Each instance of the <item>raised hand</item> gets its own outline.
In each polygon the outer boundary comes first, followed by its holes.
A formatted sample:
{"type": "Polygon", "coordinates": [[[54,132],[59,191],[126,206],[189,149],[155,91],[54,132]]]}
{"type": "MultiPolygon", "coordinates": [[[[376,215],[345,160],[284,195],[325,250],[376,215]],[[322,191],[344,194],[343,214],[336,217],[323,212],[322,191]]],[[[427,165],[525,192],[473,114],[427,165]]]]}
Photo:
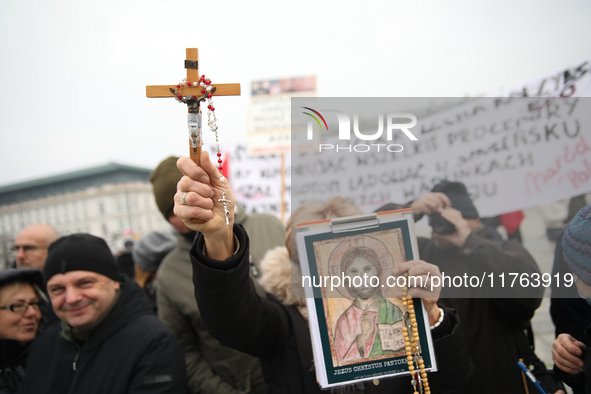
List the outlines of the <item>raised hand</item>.
{"type": "Polygon", "coordinates": [[[438,192],[431,192],[420,198],[411,203],[410,208],[412,209],[414,217],[419,216],[424,214],[429,215],[436,213],[438,213],[440,209],[451,206],[451,202],[446,194],[438,192]]]}
{"type": "Polygon", "coordinates": [[[463,217],[460,211],[450,207],[439,210],[442,217],[454,225],[456,232],[449,234],[442,234],[432,233],[433,238],[459,247],[463,246],[471,231],[470,225],[463,217]]]}
{"type": "Polygon", "coordinates": [[[233,232],[235,199],[227,181],[224,182],[225,198],[231,202],[227,204],[229,225],[226,224],[226,217],[224,207],[220,201],[223,197],[221,175],[209,158],[209,154],[204,151],[201,156],[201,168],[188,158],[180,158],[177,163],[178,168],[184,175],[177,185],[174,213],[189,228],[204,234],[207,256],[217,260],[224,260],[234,254],[234,245],[233,232]]]}

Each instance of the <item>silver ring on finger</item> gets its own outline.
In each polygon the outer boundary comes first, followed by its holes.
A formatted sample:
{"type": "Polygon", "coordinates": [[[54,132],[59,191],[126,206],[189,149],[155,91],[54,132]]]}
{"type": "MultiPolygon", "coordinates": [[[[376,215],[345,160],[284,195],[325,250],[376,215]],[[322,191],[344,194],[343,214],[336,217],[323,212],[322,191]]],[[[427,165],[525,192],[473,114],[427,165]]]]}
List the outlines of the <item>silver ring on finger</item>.
{"type": "Polygon", "coordinates": [[[188,205],[187,200],[186,202],[186,197],[188,192],[184,192],[183,196],[182,197],[182,204],[184,205],[188,205]]]}

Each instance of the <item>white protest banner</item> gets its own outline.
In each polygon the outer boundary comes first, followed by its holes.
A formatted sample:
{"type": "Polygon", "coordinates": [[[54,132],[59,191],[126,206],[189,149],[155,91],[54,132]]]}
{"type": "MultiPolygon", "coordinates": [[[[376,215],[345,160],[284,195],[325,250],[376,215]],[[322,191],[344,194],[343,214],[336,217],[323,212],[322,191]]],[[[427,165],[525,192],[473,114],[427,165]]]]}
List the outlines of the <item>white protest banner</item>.
{"type": "MultiPolygon", "coordinates": [[[[224,144],[225,153],[223,158],[224,166],[228,171],[228,180],[237,200],[244,208],[247,213],[268,213],[276,216],[283,221],[289,216],[290,206],[290,154],[286,154],[282,164],[281,156],[277,155],[250,157],[246,154],[246,144],[224,144]],[[282,194],[282,171],[285,185],[282,194]]],[[[212,146],[207,149],[211,152],[216,151],[217,147],[212,146]]]]}
{"type": "Polygon", "coordinates": [[[591,58],[582,61],[572,66],[558,70],[543,77],[534,79],[528,82],[502,92],[487,96],[490,97],[591,97],[591,74],[590,70],[591,62],[591,58]]]}
{"type": "MultiPolygon", "coordinates": [[[[325,138],[314,153],[292,157],[292,209],[309,200],[324,200],[337,194],[349,199],[365,211],[370,211],[390,202],[402,203],[419,198],[430,191],[434,185],[444,179],[461,181],[467,186],[481,216],[491,216],[574,196],[591,191],[591,98],[477,98],[443,113],[420,119],[410,131],[418,138],[414,142],[400,130],[391,130],[392,114],[375,112],[374,108],[392,107],[392,113],[405,113],[399,106],[399,100],[381,99],[349,99],[355,103],[345,103],[341,100],[316,98],[317,111],[327,120],[329,129],[339,129],[339,135],[325,138]],[[350,139],[344,140],[340,130],[350,125],[355,133],[348,132],[350,139]],[[359,119],[363,116],[374,119],[372,129],[359,119]],[[340,113],[338,125],[333,120],[333,113],[340,113]]],[[[308,106],[304,99],[294,99],[294,107],[308,106]]],[[[416,99],[405,99],[405,105],[416,106],[416,99]]]]}
{"type": "MultiPolygon", "coordinates": [[[[429,117],[422,117],[412,130],[419,140],[411,141],[399,130],[389,141],[385,130],[381,139],[372,142],[353,137],[350,141],[339,141],[336,132],[338,128],[335,114],[324,114],[332,133],[319,142],[351,148],[351,154],[344,149],[328,154],[310,151],[302,156],[294,154],[292,158],[293,181],[290,177],[290,160],[285,161],[285,217],[303,202],[311,200],[325,200],[334,195],[344,196],[368,212],[390,202],[403,203],[421,197],[442,179],[459,180],[466,184],[482,216],[491,216],[591,192],[591,126],[589,122],[591,99],[572,99],[591,96],[591,58],[488,98],[480,98],[469,101],[457,99],[457,106],[429,117]],[[545,96],[548,100],[521,99],[517,97],[545,96]],[[396,143],[403,146],[403,152],[388,152],[397,150],[396,143]],[[550,99],[563,95],[571,99],[550,99]],[[371,148],[365,153],[363,144],[371,148]]],[[[248,212],[269,212],[281,216],[281,181],[275,177],[281,170],[280,159],[276,156],[252,161],[244,155],[244,145],[233,148],[232,187],[239,187],[238,200],[246,204],[248,212]]],[[[413,112],[417,108],[439,107],[437,99],[395,99],[390,108],[413,112]]],[[[364,134],[376,133],[378,114],[358,120],[364,134]]],[[[299,108],[292,108],[292,118],[302,116],[297,127],[307,126],[308,119],[317,124],[299,108]]],[[[319,110],[329,108],[331,104],[321,105],[323,98],[317,98],[307,107],[319,110]]],[[[370,105],[387,112],[388,103],[370,101],[370,105]]],[[[450,107],[451,99],[442,99],[441,106],[450,107]]],[[[351,112],[350,125],[354,129],[354,116],[351,112]]],[[[355,103],[346,109],[356,108],[355,103]]]]}
{"type": "Polygon", "coordinates": [[[482,216],[490,216],[522,209],[582,194],[591,190],[591,98],[505,98],[477,100],[472,104],[442,116],[426,118],[422,135],[429,131],[434,133],[445,155],[432,155],[436,161],[424,161],[424,165],[431,165],[432,173],[441,179],[459,180],[466,184],[482,216]],[[438,130],[438,125],[445,125],[438,130]]]}
{"type": "Polygon", "coordinates": [[[252,82],[252,87],[247,140],[247,155],[254,156],[288,153],[291,151],[291,97],[310,97],[316,95],[316,83],[314,75],[309,77],[289,78],[252,82]]]}

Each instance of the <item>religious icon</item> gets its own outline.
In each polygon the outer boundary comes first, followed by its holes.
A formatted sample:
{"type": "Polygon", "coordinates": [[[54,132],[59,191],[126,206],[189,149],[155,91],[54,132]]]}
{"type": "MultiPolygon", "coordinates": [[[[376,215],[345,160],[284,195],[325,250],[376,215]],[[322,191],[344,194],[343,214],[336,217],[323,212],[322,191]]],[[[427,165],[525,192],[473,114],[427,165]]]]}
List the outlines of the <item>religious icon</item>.
{"type": "MultiPolygon", "coordinates": [[[[337,322],[334,339],[338,362],[345,362],[387,354],[397,350],[390,346],[384,347],[380,338],[388,331],[388,340],[392,337],[393,330],[388,330],[388,326],[401,321],[404,313],[396,306],[381,295],[380,288],[364,282],[362,276],[370,277],[379,277],[381,270],[381,265],[376,253],[366,247],[354,247],[347,252],[341,262],[341,270],[352,282],[348,289],[350,294],[355,297],[350,307],[342,313],[337,322]]],[[[404,344],[404,340],[398,344],[401,348],[404,344]]]]}
{"type": "Polygon", "coordinates": [[[429,371],[438,369],[433,354],[433,344],[424,306],[421,299],[397,298],[405,294],[406,281],[411,279],[408,275],[394,276],[394,269],[404,262],[418,258],[418,249],[414,228],[414,217],[410,209],[393,211],[354,216],[300,224],[296,225],[296,241],[301,270],[301,278],[292,278],[296,284],[300,281],[306,297],[316,374],[320,387],[325,388],[405,374],[411,370],[408,360],[411,356],[414,370],[429,371]],[[405,337],[404,330],[413,334],[405,337]]]}
{"type": "Polygon", "coordinates": [[[330,337],[333,362],[339,366],[404,354],[404,339],[402,331],[406,309],[400,300],[394,296],[394,282],[388,283],[395,265],[405,261],[400,228],[372,233],[339,238],[315,243],[319,265],[319,269],[326,268],[331,277],[339,277],[340,286],[336,287],[337,293],[330,294],[330,288],[323,288],[326,318],[332,333],[330,337]]]}

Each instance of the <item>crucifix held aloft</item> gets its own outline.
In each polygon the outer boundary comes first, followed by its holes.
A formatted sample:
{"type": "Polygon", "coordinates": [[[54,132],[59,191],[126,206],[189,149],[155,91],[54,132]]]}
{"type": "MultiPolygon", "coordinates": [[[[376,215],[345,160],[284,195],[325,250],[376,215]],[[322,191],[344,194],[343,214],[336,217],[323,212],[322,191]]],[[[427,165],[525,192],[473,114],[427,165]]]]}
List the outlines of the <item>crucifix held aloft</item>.
{"type": "MultiPolygon", "coordinates": [[[[199,166],[202,147],[201,122],[199,99],[203,96],[202,87],[198,83],[201,77],[199,74],[199,57],[197,48],[186,48],[186,54],[185,67],[187,70],[187,84],[181,86],[179,92],[179,85],[166,85],[146,86],[146,96],[149,98],[174,97],[178,95],[183,96],[179,99],[187,103],[189,114],[190,152],[190,157],[199,166]],[[197,86],[192,86],[195,81],[197,86]]],[[[232,83],[230,84],[211,84],[212,88],[211,93],[214,96],[221,96],[240,95],[240,83],[232,83]]]]}
{"type": "MultiPolygon", "coordinates": [[[[147,98],[162,97],[174,97],[188,106],[188,120],[190,151],[190,157],[199,167],[202,148],[202,126],[200,103],[208,101],[208,124],[211,130],[216,133],[216,144],[218,148],[218,162],[222,163],[217,136],[217,126],[216,119],[212,105],[212,96],[240,95],[240,84],[212,84],[209,79],[199,75],[198,48],[186,48],[186,54],[185,67],[187,71],[187,79],[177,85],[146,86],[146,94],[147,98]]],[[[223,205],[226,223],[229,226],[229,212],[228,207],[231,201],[225,198],[224,179],[223,175],[220,179],[222,188],[222,198],[217,200],[223,205]]],[[[202,222],[194,218],[192,222],[202,222]]],[[[182,200],[185,205],[185,193],[182,200]]],[[[221,174],[222,167],[220,163],[219,169],[221,174]]]]}

